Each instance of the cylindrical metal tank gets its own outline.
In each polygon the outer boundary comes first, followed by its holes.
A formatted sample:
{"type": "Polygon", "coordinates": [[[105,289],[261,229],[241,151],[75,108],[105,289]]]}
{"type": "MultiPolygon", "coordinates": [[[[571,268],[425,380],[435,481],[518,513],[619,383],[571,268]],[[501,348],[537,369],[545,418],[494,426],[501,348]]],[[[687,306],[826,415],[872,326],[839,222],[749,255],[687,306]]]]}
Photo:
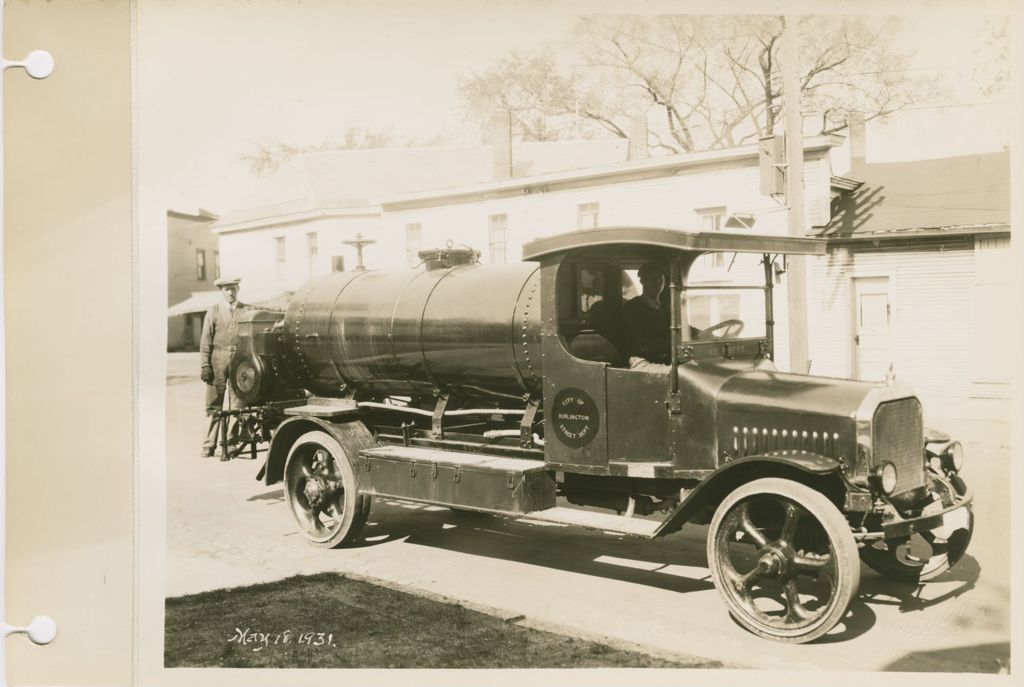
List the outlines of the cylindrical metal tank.
{"type": "Polygon", "coordinates": [[[337,395],[344,385],[376,395],[431,395],[438,390],[469,398],[522,397],[541,393],[539,268],[532,264],[489,266],[473,264],[418,271],[380,271],[331,274],[308,283],[294,294],[285,317],[283,333],[285,363],[309,392],[325,396],[337,395]]]}

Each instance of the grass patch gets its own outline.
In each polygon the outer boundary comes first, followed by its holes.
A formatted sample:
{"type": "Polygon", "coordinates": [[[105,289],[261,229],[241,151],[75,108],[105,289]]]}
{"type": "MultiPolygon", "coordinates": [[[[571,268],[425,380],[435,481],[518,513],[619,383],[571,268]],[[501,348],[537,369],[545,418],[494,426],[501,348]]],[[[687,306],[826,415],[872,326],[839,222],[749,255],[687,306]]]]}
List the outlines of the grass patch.
{"type": "Polygon", "coordinates": [[[712,667],[718,663],[669,661],[592,642],[522,627],[487,614],[325,572],[314,576],[298,576],[272,583],[166,599],[165,658],[166,667],[381,668],[551,668],[578,667],[712,667]]]}

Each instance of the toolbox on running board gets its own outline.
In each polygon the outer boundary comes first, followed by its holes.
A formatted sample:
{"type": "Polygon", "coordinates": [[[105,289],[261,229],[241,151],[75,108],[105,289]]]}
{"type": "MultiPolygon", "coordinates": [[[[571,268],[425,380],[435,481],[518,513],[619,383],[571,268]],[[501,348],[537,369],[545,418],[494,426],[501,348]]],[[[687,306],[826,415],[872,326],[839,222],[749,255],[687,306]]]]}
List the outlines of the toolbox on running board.
{"type": "Polygon", "coordinates": [[[509,513],[525,513],[555,507],[555,480],[542,461],[497,456],[485,454],[447,451],[432,448],[401,446],[384,446],[362,450],[353,465],[362,491],[368,494],[431,502],[455,507],[509,513]]]}

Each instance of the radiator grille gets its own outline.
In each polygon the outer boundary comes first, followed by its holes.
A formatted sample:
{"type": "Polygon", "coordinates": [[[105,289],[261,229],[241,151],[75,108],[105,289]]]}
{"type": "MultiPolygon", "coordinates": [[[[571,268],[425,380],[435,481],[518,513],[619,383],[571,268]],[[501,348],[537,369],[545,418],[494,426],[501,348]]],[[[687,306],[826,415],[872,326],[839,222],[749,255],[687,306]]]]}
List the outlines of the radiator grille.
{"type": "Polygon", "coordinates": [[[912,398],[886,402],[879,405],[875,412],[872,427],[873,465],[878,466],[888,462],[893,463],[897,470],[897,485],[894,493],[898,494],[924,485],[923,440],[923,424],[921,406],[917,399],[912,398]]]}

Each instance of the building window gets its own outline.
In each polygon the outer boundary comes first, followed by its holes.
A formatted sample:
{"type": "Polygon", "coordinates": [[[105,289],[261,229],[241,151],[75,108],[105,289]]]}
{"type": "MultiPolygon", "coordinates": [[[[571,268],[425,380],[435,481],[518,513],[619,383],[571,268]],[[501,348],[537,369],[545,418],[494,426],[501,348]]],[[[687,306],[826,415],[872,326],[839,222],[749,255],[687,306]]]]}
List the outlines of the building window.
{"type": "Polygon", "coordinates": [[[212,253],[213,257],[214,279],[219,279],[221,276],[219,255],[219,251],[213,251],[212,253]]]}
{"type": "Polygon", "coordinates": [[[582,230],[596,228],[598,224],[599,203],[586,203],[578,205],[578,217],[577,228],[582,230]]]}
{"type": "Polygon", "coordinates": [[[307,253],[307,265],[309,277],[313,275],[316,260],[318,253],[318,234],[314,232],[306,233],[307,253]]]}
{"type": "Polygon", "coordinates": [[[196,249],[196,278],[200,281],[205,281],[207,277],[206,264],[206,253],[204,249],[196,249]]]}
{"type": "Polygon", "coordinates": [[[419,253],[421,249],[422,235],[421,223],[408,223],[405,228],[406,253],[407,265],[411,268],[418,266],[420,262],[419,253]]]}
{"type": "MultiPolygon", "coordinates": [[[[725,224],[727,213],[726,207],[722,206],[703,208],[695,210],[697,217],[699,230],[703,232],[720,232],[725,224]]],[[[726,264],[725,260],[727,256],[725,252],[716,252],[705,255],[702,257],[705,267],[712,268],[724,268],[726,264]]]]}
{"type": "Polygon", "coordinates": [[[506,248],[507,218],[507,214],[489,215],[489,250],[490,262],[493,264],[504,264],[506,261],[506,248]]]}
{"type": "Polygon", "coordinates": [[[286,260],[285,237],[281,236],[275,238],[276,277],[279,281],[284,280],[286,273],[286,260]]]}

